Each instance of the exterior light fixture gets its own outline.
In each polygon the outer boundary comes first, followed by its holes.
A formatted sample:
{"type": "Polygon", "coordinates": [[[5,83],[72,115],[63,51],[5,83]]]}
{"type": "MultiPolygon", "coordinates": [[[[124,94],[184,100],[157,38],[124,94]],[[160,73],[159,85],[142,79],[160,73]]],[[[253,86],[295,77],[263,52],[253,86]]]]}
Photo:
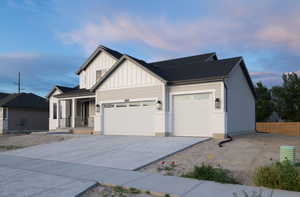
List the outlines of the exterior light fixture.
{"type": "Polygon", "coordinates": [[[220,109],[221,107],[221,103],[220,98],[216,98],[215,101],[215,107],[216,109],[220,109]]]}
{"type": "Polygon", "coordinates": [[[162,106],[161,100],[160,102],[159,99],[156,103],[156,108],[159,110],[161,110],[162,106]]]}
{"type": "Polygon", "coordinates": [[[98,104],[96,104],[96,112],[100,112],[100,105],[98,104]]]}

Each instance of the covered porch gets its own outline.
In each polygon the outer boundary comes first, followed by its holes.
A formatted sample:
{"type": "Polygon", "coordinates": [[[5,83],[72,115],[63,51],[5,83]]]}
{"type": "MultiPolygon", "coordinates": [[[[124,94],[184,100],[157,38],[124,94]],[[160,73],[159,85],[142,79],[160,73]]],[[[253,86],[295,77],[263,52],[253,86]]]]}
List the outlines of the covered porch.
{"type": "Polygon", "coordinates": [[[58,100],[57,115],[58,124],[57,125],[58,129],[86,129],[93,130],[94,128],[95,105],[95,95],[89,92],[88,91],[89,95],[82,95],[78,94],[76,95],[64,94],[58,95],[56,96],[58,100]]]}

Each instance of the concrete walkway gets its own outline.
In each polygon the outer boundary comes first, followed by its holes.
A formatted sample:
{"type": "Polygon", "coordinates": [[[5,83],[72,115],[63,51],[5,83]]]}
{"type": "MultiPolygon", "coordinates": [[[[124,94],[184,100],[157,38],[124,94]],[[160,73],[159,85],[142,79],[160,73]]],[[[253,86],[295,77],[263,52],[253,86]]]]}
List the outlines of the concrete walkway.
{"type": "Polygon", "coordinates": [[[147,190],[158,193],[169,194],[182,197],[209,197],[213,196],[232,197],[234,192],[239,196],[244,197],[242,193],[244,190],[251,196],[253,192],[262,192],[262,197],[299,197],[300,193],[294,192],[290,192],[238,185],[220,184],[213,182],[196,180],[170,176],[165,176],[157,174],[144,173],[133,171],[81,164],[67,162],[46,160],[42,159],[35,159],[18,156],[0,154],[0,196],[53,196],[57,197],[70,196],[76,196],[97,183],[126,186],[124,187],[134,187],[143,190],[147,190]]]}

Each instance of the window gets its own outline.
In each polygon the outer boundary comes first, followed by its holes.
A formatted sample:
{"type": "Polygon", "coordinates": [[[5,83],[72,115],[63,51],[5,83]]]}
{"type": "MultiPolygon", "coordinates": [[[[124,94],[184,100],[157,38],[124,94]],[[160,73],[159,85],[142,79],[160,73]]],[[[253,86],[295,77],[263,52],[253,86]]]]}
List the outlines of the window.
{"type": "Polygon", "coordinates": [[[113,108],[114,106],[114,104],[104,104],[103,107],[106,108],[113,108]]]}
{"type": "Polygon", "coordinates": [[[145,101],[144,103],[143,101],[143,106],[150,106],[155,105],[155,102],[153,101],[145,101]]]}
{"type": "Polygon", "coordinates": [[[57,103],[53,103],[53,119],[57,119],[57,103]]]}
{"type": "Polygon", "coordinates": [[[136,107],[141,106],[141,103],[140,102],[137,102],[133,103],[129,103],[129,106],[132,107],[136,107]]]}
{"type": "Polygon", "coordinates": [[[96,73],[96,80],[99,80],[101,78],[102,74],[102,70],[97,70],[96,73]]]}
{"type": "Polygon", "coordinates": [[[127,104],[123,103],[125,104],[122,103],[120,104],[116,104],[116,107],[119,107],[117,108],[122,107],[127,107],[127,104]]]}
{"type": "Polygon", "coordinates": [[[4,120],[7,119],[7,108],[3,108],[3,118],[4,120]]]}

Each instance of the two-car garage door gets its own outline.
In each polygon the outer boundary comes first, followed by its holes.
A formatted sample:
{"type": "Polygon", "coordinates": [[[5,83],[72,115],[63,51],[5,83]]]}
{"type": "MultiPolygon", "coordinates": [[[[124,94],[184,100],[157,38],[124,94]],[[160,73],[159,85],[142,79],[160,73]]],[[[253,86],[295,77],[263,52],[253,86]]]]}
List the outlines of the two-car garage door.
{"type": "Polygon", "coordinates": [[[103,117],[103,121],[104,125],[103,126],[105,135],[142,135],[149,136],[154,135],[154,117],[156,109],[155,106],[155,101],[139,101],[141,102],[118,103],[110,104],[106,104],[103,106],[104,112],[103,117]]]}

